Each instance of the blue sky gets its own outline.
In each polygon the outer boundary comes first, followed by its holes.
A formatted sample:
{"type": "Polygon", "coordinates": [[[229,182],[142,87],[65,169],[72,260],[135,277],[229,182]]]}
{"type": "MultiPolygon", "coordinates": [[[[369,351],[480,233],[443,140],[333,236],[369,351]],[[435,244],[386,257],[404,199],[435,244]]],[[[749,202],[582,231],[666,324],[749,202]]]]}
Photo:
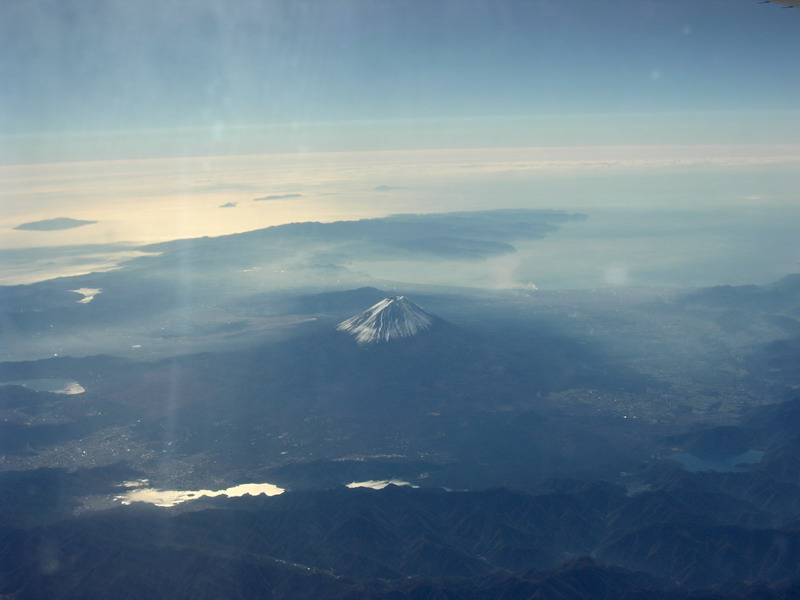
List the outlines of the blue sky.
{"type": "MultiPolygon", "coordinates": [[[[392,142],[412,132],[423,146],[471,145],[467,130],[489,145],[532,145],[554,143],[765,143],[794,141],[800,130],[796,100],[800,95],[800,12],[746,0],[272,0],[136,0],[6,0],[0,4],[0,67],[5,91],[0,98],[0,135],[40,134],[39,145],[52,144],[52,132],[90,133],[123,131],[140,135],[136,155],[157,153],[161,140],[152,133],[176,129],[194,132],[191,143],[211,144],[215,136],[259,136],[264,150],[359,148],[382,143],[360,130],[385,131],[385,144],[414,145],[414,140],[392,142]]],[[[122,135],[115,143],[94,144],[99,155],[105,145],[111,157],[127,143],[122,135]]],[[[3,151],[7,163],[12,143],[6,136],[3,151]]],[[[53,151],[68,158],[69,149],[62,146],[53,151]]],[[[259,150],[257,143],[244,145],[244,150],[259,150]]],[[[24,155],[27,142],[15,144],[24,155]]]]}

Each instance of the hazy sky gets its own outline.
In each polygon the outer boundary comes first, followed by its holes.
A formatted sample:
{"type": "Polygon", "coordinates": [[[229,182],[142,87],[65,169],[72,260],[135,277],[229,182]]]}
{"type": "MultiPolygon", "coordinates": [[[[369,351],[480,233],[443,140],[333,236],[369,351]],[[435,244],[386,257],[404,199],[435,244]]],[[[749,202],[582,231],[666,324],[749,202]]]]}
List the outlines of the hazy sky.
{"type": "Polygon", "coordinates": [[[6,163],[114,157],[384,148],[586,144],[734,143],[789,143],[798,140],[800,121],[796,100],[800,95],[800,12],[744,0],[171,0],[5,0],[0,3],[0,69],[4,91],[0,96],[0,161],[6,163]]]}
{"type": "Polygon", "coordinates": [[[799,255],[795,232],[800,181],[800,11],[748,0],[1,0],[0,6],[0,282],[22,282],[111,266],[144,242],[238,232],[292,221],[358,219],[404,212],[437,212],[507,208],[541,208],[584,212],[590,219],[506,259],[477,265],[378,265],[354,265],[377,276],[480,285],[692,284],[761,281],[797,270],[799,255]],[[14,229],[22,223],[62,217],[98,222],[80,227],[46,232],[14,229]]]}

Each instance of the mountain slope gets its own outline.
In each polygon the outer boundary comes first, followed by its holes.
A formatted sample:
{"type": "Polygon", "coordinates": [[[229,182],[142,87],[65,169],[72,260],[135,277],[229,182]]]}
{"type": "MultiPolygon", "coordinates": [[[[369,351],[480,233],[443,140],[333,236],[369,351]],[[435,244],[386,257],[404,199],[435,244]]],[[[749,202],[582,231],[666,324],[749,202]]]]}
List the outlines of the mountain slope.
{"type": "Polygon", "coordinates": [[[338,324],[336,329],[352,335],[358,344],[368,344],[415,336],[421,332],[433,328],[438,319],[402,295],[391,298],[385,298],[365,311],[338,324]]]}

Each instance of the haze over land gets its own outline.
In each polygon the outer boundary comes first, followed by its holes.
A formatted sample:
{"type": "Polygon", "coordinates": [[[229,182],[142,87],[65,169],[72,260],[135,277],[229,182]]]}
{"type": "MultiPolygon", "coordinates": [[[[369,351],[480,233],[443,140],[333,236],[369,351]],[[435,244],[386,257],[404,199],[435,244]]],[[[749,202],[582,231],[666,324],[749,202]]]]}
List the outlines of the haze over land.
{"type": "Polygon", "coordinates": [[[15,167],[0,167],[7,205],[2,221],[9,228],[2,238],[3,278],[7,283],[30,282],[37,271],[42,278],[81,272],[81,262],[93,269],[98,256],[109,256],[112,265],[142,244],[179,238],[231,233],[295,221],[332,221],[379,217],[401,213],[424,213],[501,208],[555,209],[586,214],[589,219],[534,247],[518,247],[514,258],[483,265],[380,265],[378,270],[359,261],[352,268],[403,281],[487,287],[510,287],[531,282],[544,288],[620,285],[668,285],[767,282],[795,269],[797,243],[792,226],[799,209],[792,195],[798,181],[799,148],[787,147],[545,148],[373,153],[311,154],[15,167]],[[90,227],[52,232],[12,231],[19,223],[44,218],[55,211],[100,221],[90,227]],[[252,203],[258,191],[301,190],[302,196],[252,203]],[[402,190],[376,190],[382,181],[402,182],[402,190]],[[62,245],[94,244],[79,252],[62,245]],[[236,210],[220,210],[221,204],[237,202],[236,210]]]}

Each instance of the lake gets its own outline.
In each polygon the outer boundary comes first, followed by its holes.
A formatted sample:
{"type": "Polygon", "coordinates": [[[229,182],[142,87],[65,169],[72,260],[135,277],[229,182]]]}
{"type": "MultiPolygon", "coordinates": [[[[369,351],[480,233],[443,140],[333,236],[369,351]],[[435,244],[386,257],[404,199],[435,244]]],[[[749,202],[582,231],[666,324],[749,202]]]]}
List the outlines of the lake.
{"type": "Polygon", "coordinates": [[[669,458],[678,462],[688,471],[693,472],[713,471],[722,472],[740,472],[745,471],[747,466],[759,463],[764,455],[763,451],[754,450],[750,450],[746,452],[726,459],[718,459],[712,460],[699,458],[687,452],[679,452],[672,455],[669,458]]]}
{"type": "Polygon", "coordinates": [[[25,387],[37,392],[46,392],[69,395],[84,393],[85,389],[77,382],[69,379],[55,378],[48,378],[46,379],[39,379],[19,380],[4,382],[0,383],[0,386],[6,386],[15,385],[25,387]]]}
{"type": "Polygon", "coordinates": [[[195,500],[201,497],[214,497],[218,496],[237,497],[247,495],[256,496],[262,494],[269,496],[283,494],[284,489],[269,483],[250,483],[242,484],[221,490],[161,490],[153,488],[145,488],[136,486],[147,484],[147,480],[142,480],[135,482],[124,482],[122,487],[133,488],[113,498],[123,504],[128,505],[134,502],[143,502],[162,507],[170,507],[188,501],[195,500]]]}

